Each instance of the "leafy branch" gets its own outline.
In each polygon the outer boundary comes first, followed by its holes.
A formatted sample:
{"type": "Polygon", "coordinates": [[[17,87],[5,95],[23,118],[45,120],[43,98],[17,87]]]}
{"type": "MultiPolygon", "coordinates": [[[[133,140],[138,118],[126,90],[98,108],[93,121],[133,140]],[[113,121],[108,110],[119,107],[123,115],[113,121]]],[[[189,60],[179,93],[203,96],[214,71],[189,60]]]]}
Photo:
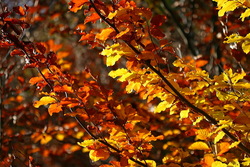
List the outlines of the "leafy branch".
{"type": "MultiPolygon", "coordinates": [[[[195,106],[180,93],[168,80],[162,73],[151,65],[149,60],[147,60],[143,62],[154,72],[163,80],[165,84],[171,88],[171,89],[182,102],[184,103],[196,113],[197,113],[203,116],[213,124],[217,126],[219,126],[218,123],[219,122],[201,109],[195,106]]],[[[117,33],[121,32],[116,28],[116,26],[107,20],[105,16],[103,16],[99,10],[96,7],[93,1],[94,0],[90,0],[90,2],[95,11],[100,17],[100,18],[116,31],[117,33]]],[[[232,141],[236,142],[240,141],[238,139],[225,128],[222,128],[222,130],[232,141]]],[[[140,55],[142,53],[137,49],[132,45],[132,44],[128,42],[123,40],[137,55],[140,55]]],[[[248,154],[250,154],[250,149],[241,143],[239,143],[238,146],[239,148],[248,154]]]]}

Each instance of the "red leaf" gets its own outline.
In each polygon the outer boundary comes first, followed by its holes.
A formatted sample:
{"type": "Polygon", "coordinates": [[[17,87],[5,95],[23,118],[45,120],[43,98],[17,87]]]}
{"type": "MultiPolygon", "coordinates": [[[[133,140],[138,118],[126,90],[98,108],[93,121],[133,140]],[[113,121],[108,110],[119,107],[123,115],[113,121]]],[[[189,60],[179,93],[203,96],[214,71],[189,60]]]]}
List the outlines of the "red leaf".
{"type": "Polygon", "coordinates": [[[86,17],[84,23],[85,24],[89,22],[93,22],[93,23],[100,19],[100,16],[96,13],[92,13],[91,15],[86,17]]]}
{"type": "Polygon", "coordinates": [[[44,44],[40,43],[36,43],[35,45],[39,52],[43,54],[46,52],[46,46],[45,48],[44,44]]]}
{"type": "Polygon", "coordinates": [[[157,28],[154,28],[150,30],[150,32],[152,35],[158,39],[162,39],[165,35],[164,32],[163,34],[161,30],[157,28]]]}
{"type": "Polygon", "coordinates": [[[151,20],[151,26],[154,27],[158,27],[162,25],[166,20],[166,16],[164,15],[155,15],[151,20]]]}
{"type": "Polygon", "coordinates": [[[19,49],[17,49],[13,50],[10,54],[12,56],[16,55],[21,56],[25,55],[23,51],[19,49]]]}

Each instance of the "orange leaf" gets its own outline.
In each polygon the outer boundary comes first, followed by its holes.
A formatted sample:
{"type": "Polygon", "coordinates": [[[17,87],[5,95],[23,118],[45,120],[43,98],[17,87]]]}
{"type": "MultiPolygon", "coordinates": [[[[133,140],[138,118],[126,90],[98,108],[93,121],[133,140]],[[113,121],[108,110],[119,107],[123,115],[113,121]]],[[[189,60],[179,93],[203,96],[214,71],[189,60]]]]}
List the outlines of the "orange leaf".
{"type": "Polygon", "coordinates": [[[102,32],[96,35],[96,39],[102,40],[103,41],[107,40],[112,32],[114,32],[114,29],[110,28],[105,28],[107,29],[103,29],[102,32]]]}
{"type": "Polygon", "coordinates": [[[116,38],[120,38],[129,32],[129,30],[131,29],[127,28],[125,30],[120,32],[116,37],[116,38]]]}
{"type": "Polygon", "coordinates": [[[214,162],[213,154],[206,154],[204,157],[204,166],[207,167],[211,167],[213,162],[214,162]]]}
{"type": "Polygon", "coordinates": [[[88,34],[84,33],[81,37],[79,41],[79,42],[82,41],[86,40],[93,41],[95,36],[94,34],[88,34]]]}
{"type": "Polygon", "coordinates": [[[226,142],[223,142],[219,143],[219,151],[218,156],[220,156],[229,150],[230,143],[226,142]]]}
{"type": "Polygon", "coordinates": [[[51,104],[48,109],[49,114],[51,117],[53,113],[58,113],[62,111],[62,105],[61,105],[58,103],[53,103],[55,104],[51,104]]]}
{"type": "Polygon", "coordinates": [[[30,79],[29,82],[29,83],[33,85],[39,82],[45,80],[41,77],[34,77],[30,79]]]}
{"type": "Polygon", "coordinates": [[[203,66],[207,64],[209,62],[206,60],[197,60],[196,63],[196,67],[198,68],[203,66]]]}
{"type": "Polygon", "coordinates": [[[89,22],[93,22],[93,23],[97,21],[99,18],[100,20],[100,16],[96,13],[92,13],[91,15],[86,17],[84,23],[85,24],[89,22]]]}
{"type": "Polygon", "coordinates": [[[13,7],[13,10],[20,15],[23,16],[25,15],[25,11],[23,7],[19,6],[15,7],[13,7]]]}
{"type": "Polygon", "coordinates": [[[71,0],[69,3],[69,7],[70,11],[75,12],[75,13],[82,8],[82,6],[86,3],[90,1],[87,0],[71,0]]]}
{"type": "Polygon", "coordinates": [[[89,155],[91,160],[95,161],[102,160],[106,160],[108,157],[109,159],[110,153],[108,150],[104,149],[99,149],[97,150],[90,150],[89,155]]]}
{"type": "Polygon", "coordinates": [[[73,91],[72,87],[71,87],[67,85],[59,86],[61,85],[58,85],[54,86],[54,91],[57,92],[64,92],[73,93],[73,91]]]}

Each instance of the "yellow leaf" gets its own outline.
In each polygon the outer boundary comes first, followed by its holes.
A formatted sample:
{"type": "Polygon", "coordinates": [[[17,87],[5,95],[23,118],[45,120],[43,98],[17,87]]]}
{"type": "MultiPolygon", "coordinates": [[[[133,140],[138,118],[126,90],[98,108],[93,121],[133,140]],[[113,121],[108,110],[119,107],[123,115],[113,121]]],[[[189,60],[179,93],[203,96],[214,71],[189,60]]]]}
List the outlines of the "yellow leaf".
{"type": "Polygon", "coordinates": [[[56,139],[60,141],[62,141],[65,137],[65,135],[61,133],[60,133],[56,135],[56,139]]]}
{"type": "Polygon", "coordinates": [[[37,108],[38,108],[42,105],[46,105],[49,104],[57,102],[56,101],[56,99],[49,96],[46,96],[42,97],[39,101],[35,101],[34,103],[34,107],[37,108]]]}
{"type": "Polygon", "coordinates": [[[109,158],[110,154],[111,153],[107,150],[103,148],[96,150],[91,150],[90,149],[89,156],[92,161],[105,160],[109,158]]]}
{"type": "Polygon", "coordinates": [[[245,166],[250,166],[250,158],[245,158],[242,160],[245,161],[241,164],[245,166]]]}
{"type": "Polygon", "coordinates": [[[107,18],[109,19],[113,19],[117,14],[117,10],[114,11],[116,12],[110,12],[107,18]]]}
{"type": "Polygon", "coordinates": [[[240,142],[241,141],[235,141],[237,142],[233,142],[229,147],[230,148],[236,147],[240,142]]]}
{"type": "Polygon", "coordinates": [[[224,41],[224,43],[231,43],[236,42],[237,43],[242,41],[243,39],[244,41],[244,37],[241,36],[235,33],[233,34],[229,35],[231,36],[226,37],[227,41],[224,41]]]}
{"type": "Polygon", "coordinates": [[[230,111],[234,110],[235,108],[235,106],[231,104],[227,104],[223,106],[224,109],[230,111]]]}
{"type": "Polygon", "coordinates": [[[220,131],[214,139],[214,142],[215,144],[222,139],[225,135],[226,134],[222,131],[220,131]]]}
{"type": "Polygon", "coordinates": [[[174,97],[170,97],[166,99],[166,100],[159,103],[155,110],[155,113],[159,113],[166,110],[166,109],[171,107],[175,99],[174,97]]]}
{"type": "Polygon", "coordinates": [[[243,22],[245,19],[245,18],[250,16],[250,9],[249,8],[247,9],[242,13],[240,17],[242,20],[243,22]]]}
{"type": "Polygon", "coordinates": [[[78,142],[77,144],[83,147],[85,147],[93,145],[96,141],[92,139],[88,139],[90,140],[85,140],[82,142],[78,142]]]}
{"type": "Polygon", "coordinates": [[[156,167],[156,162],[153,160],[145,160],[148,166],[149,167],[156,167]]]}
{"type": "Polygon", "coordinates": [[[242,44],[242,48],[245,53],[248,54],[250,52],[250,34],[246,35],[249,36],[249,38],[245,38],[245,40],[242,44]]]}
{"type": "Polygon", "coordinates": [[[224,16],[225,12],[233,11],[238,7],[242,5],[237,1],[228,1],[224,3],[222,7],[219,11],[218,14],[220,17],[223,16],[224,16]]]}
{"type": "Polygon", "coordinates": [[[223,163],[219,161],[215,161],[212,163],[212,167],[227,167],[227,164],[223,163]]]}
{"type": "Polygon", "coordinates": [[[45,134],[44,134],[40,141],[41,144],[43,145],[48,143],[48,142],[52,140],[52,136],[45,134]]]}
{"type": "Polygon", "coordinates": [[[108,75],[113,78],[115,78],[123,75],[128,73],[128,70],[124,68],[120,68],[116,70],[114,70],[110,72],[109,73],[108,75]]]}
{"type": "Polygon", "coordinates": [[[187,66],[184,62],[183,64],[183,61],[179,59],[178,59],[174,61],[173,64],[176,68],[177,67],[183,68],[187,66]]]}
{"type": "Polygon", "coordinates": [[[240,164],[238,160],[236,159],[235,159],[229,163],[227,167],[240,167],[240,164]]]}
{"type": "Polygon", "coordinates": [[[190,109],[185,109],[187,110],[182,110],[180,113],[180,117],[181,119],[186,118],[187,118],[189,113],[190,109]]]}
{"type": "Polygon", "coordinates": [[[206,143],[202,142],[198,141],[200,142],[196,142],[192,144],[188,147],[188,149],[195,150],[209,150],[210,149],[206,143]]]}

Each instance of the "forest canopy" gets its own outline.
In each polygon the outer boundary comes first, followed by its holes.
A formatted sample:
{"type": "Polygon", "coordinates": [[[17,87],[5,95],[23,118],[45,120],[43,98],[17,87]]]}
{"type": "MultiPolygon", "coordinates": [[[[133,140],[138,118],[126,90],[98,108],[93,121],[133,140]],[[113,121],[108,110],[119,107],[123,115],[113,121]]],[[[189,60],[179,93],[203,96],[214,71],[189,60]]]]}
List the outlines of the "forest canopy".
{"type": "Polygon", "coordinates": [[[1,145],[0,166],[37,167],[47,166],[52,167],[74,167],[85,166],[118,167],[142,166],[147,167],[231,167],[250,166],[250,35],[249,31],[250,1],[246,0],[127,0],[13,0],[10,2],[1,0],[0,13],[1,24],[0,59],[0,87],[1,145]]]}

